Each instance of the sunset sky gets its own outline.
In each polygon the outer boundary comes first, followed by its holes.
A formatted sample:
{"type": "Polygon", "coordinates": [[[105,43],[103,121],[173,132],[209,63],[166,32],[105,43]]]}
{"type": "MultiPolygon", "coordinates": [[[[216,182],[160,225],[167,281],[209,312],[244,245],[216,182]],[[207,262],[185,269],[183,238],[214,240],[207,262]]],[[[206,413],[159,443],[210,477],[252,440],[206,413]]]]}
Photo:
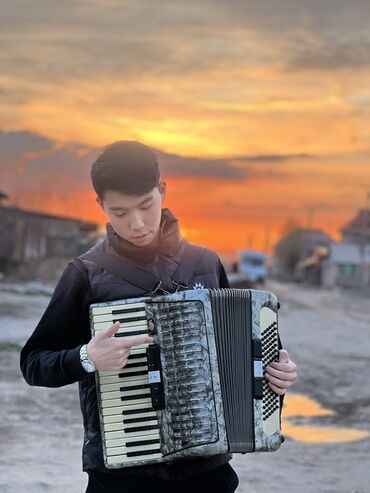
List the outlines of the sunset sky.
{"type": "Polygon", "coordinates": [[[8,204],[105,223],[90,188],[89,168],[103,146],[115,140],[138,140],[152,147],[157,153],[168,188],[167,206],[180,218],[184,235],[191,241],[212,247],[219,251],[232,251],[246,247],[269,250],[288,227],[294,225],[322,228],[336,239],[340,238],[339,229],[364,205],[370,184],[370,2],[366,0],[300,0],[218,1],[67,0],[60,2],[45,0],[14,0],[0,5],[0,189],[11,197],[8,204]]]}

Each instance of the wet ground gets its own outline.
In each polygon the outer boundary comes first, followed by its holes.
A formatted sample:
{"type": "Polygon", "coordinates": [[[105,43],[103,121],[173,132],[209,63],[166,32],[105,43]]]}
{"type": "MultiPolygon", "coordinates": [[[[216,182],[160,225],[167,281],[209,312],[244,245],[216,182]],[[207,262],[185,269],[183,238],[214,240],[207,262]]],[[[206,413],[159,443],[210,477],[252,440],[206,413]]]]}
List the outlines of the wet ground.
{"type": "MultiPolygon", "coordinates": [[[[270,282],[268,288],[277,294],[282,304],[279,314],[280,333],[284,345],[299,368],[299,380],[286,398],[283,426],[286,441],[277,452],[234,456],[232,463],[241,478],[238,492],[264,493],[277,489],[289,493],[370,493],[370,304],[367,298],[349,293],[321,291],[270,282]]],[[[84,491],[86,479],[81,470],[82,427],[76,385],[57,389],[31,388],[23,380],[18,369],[19,353],[17,347],[24,343],[48,303],[48,296],[30,295],[0,291],[0,389],[1,395],[0,418],[0,491],[4,493],[78,493],[84,491]]]]}

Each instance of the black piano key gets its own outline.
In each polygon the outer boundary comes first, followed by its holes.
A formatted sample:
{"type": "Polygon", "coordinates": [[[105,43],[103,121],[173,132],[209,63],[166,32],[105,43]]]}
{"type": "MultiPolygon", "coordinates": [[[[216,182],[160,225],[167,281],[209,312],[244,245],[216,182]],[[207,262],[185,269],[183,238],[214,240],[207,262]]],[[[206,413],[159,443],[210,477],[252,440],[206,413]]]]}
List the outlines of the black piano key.
{"type": "Polygon", "coordinates": [[[131,353],[130,354],[128,358],[129,359],[136,359],[146,357],[146,347],[139,352],[131,353]]]}
{"type": "MultiPolygon", "coordinates": [[[[156,419],[156,415],[152,416],[150,416],[138,418],[139,417],[135,418],[123,419],[123,424],[130,424],[135,423],[146,422],[151,421],[156,419]]],[[[141,412],[144,412],[142,409],[141,412]]],[[[146,409],[145,411],[147,411],[146,409]]]]}
{"type": "Polygon", "coordinates": [[[135,363],[131,363],[125,364],[127,365],[123,368],[131,368],[147,366],[147,362],[145,361],[141,362],[135,363]]]}
{"type": "Polygon", "coordinates": [[[141,399],[146,399],[150,397],[150,396],[149,392],[148,394],[139,394],[135,395],[123,396],[121,397],[121,401],[125,401],[141,399]]]}
{"type": "Polygon", "coordinates": [[[161,440],[157,439],[143,439],[145,440],[140,440],[129,442],[126,443],[126,447],[132,447],[150,445],[159,444],[161,440]]]}
{"type": "Polygon", "coordinates": [[[112,321],[113,325],[115,322],[125,323],[137,321],[143,321],[147,320],[147,318],[146,316],[142,316],[140,317],[132,317],[120,319],[113,319],[112,321]]]}
{"type": "Polygon", "coordinates": [[[148,333],[147,329],[143,329],[145,330],[139,330],[127,332],[123,332],[117,333],[116,332],[115,337],[123,337],[139,335],[148,335],[148,333]]]}
{"type": "Polygon", "coordinates": [[[145,389],[149,388],[149,384],[139,384],[141,385],[126,386],[126,387],[124,386],[119,389],[122,393],[124,391],[137,390],[145,389]]]}
{"type": "Polygon", "coordinates": [[[116,310],[112,310],[112,312],[110,312],[114,315],[119,314],[131,313],[138,312],[145,312],[145,308],[143,307],[136,307],[134,308],[123,308],[116,310]]]}
{"type": "Polygon", "coordinates": [[[138,371],[127,373],[121,373],[117,376],[119,376],[119,378],[123,378],[127,377],[136,376],[144,375],[148,374],[148,370],[144,370],[142,371],[138,371]]]}
{"type": "Polygon", "coordinates": [[[126,416],[134,414],[139,414],[153,411],[152,407],[147,407],[143,408],[135,409],[130,409],[122,410],[122,415],[126,416]]]}
{"type": "Polygon", "coordinates": [[[159,425],[157,424],[155,425],[151,425],[134,427],[130,428],[124,428],[125,433],[132,433],[136,432],[147,431],[157,429],[159,429],[159,425]]]}
{"type": "Polygon", "coordinates": [[[161,450],[159,449],[150,449],[152,450],[148,450],[133,452],[127,452],[127,457],[139,457],[145,455],[149,455],[157,453],[161,453],[161,450]]]}

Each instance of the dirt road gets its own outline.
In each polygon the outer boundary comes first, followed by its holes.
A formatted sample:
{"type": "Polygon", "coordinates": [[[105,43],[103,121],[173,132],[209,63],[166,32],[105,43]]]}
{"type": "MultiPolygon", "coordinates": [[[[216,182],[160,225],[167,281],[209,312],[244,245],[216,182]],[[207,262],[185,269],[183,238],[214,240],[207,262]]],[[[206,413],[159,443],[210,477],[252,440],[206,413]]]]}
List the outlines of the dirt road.
{"type": "MultiPolygon", "coordinates": [[[[270,282],[267,287],[277,294],[282,304],[279,319],[281,337],[292,358],[299,366],[299,380],[286,399],[283,428],[287,439],[278,452],[270,454],[252,454],[234,457],[232,463],[241,478],[238,492],[266,493],[277,489],[289,493],[370,493],[370,378],[370,304],[368,299],[348,293],[322,291],[270,282]]],[[[87,479],[81,470],[82,421],[80,416],[76,385],[58,389],[30,388],[23,380],[18,369],[19,353],[16,345],[24,343],[48,302],[48,296],[30,296],[0,291],[0,388],[1,396],[0,419],[0,491],[4,493],[78,493],[84,491],[87,479]]]]}

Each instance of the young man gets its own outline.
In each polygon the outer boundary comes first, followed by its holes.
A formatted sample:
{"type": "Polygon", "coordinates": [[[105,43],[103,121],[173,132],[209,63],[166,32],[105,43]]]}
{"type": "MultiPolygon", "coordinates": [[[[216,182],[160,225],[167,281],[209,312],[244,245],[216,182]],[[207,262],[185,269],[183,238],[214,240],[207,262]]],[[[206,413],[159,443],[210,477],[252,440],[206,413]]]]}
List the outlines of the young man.
{"type": "MultiPolygon", "coordinates": [[[[184,461],[169,465],[163,464],[107,470],[104,465],[95,381],[95,370],[115,371],[125,367],[132,346],[153,341],[149,336],[138,336],[129,343],[123,339],[112,337],[119,328],[117,323],[91,338],[89,318],[89,305],[93,303],[144,296],[149,292],[158,294],[191,288],[197,284],[206,288],[229,287],[223,266],[215,253],[205,248],[191,245],[180,237],[179,225],[175,217],[169,210],[161,208],[166,192],[165,183],[161,182],[156,156],[148,147],[136,142],[120,141],[107,147],[92,166],[91,175],[98,202],[109,219],[106,238],[86,253],[68,264],[55,290],[49,305],[34,332],[21,352],[21,368],[25,379],[31,385],[58,387],[78,381],[85,432],[83,451],[83,469],[89,474],[88,493],[99,492],[115,493],[124,492],[203,492],[209,488],[214,493],[235,491],[238,483],[237,476],[229,464],[230,454],[184,461]]],[[[274,363],[266,370],[266,376],[272,389],[282,396],[296,378],[295,364],[290,360],[286,351],[280,350],[280,363],[274,363]]]]}

